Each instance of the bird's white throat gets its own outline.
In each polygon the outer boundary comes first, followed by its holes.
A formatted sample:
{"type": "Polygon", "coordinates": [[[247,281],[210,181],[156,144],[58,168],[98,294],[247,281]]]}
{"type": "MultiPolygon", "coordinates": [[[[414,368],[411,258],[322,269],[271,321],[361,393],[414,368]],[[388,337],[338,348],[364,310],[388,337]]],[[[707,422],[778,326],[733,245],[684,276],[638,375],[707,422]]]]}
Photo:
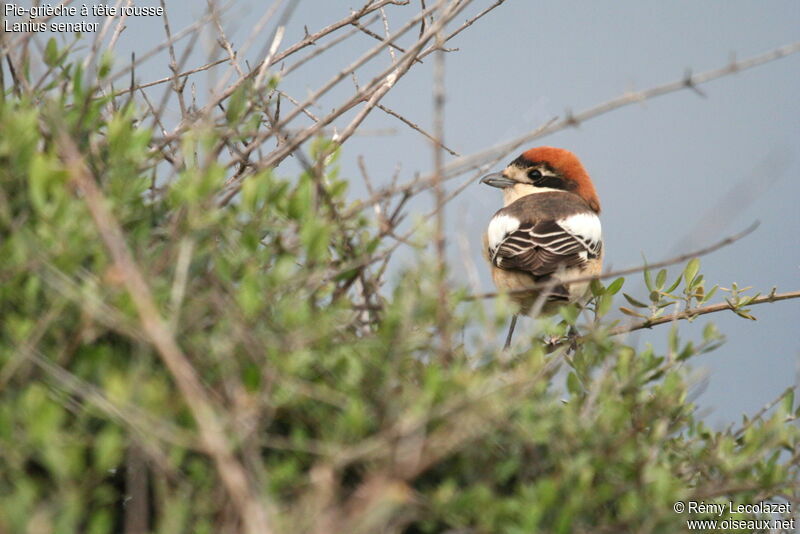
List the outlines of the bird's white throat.
{"type": "Polygon", "coordinates": [[[544,187],[537,187],[531,184],[517,183],[515,186],[503,189],[504,208],[520,198],[528,195],[554,191],[559,192],[564,192],[562,190],[544,187]]]}

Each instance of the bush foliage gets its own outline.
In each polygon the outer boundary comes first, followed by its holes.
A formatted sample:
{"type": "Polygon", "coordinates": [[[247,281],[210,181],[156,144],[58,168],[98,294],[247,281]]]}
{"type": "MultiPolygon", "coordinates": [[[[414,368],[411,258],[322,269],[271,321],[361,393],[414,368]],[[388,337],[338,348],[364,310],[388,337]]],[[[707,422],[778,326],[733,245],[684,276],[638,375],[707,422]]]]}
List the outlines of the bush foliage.
{"type": "MultiPolygon", "coordinates": [[[[218,202],[226,180],[238,171],[221,156],[222,148],[248,142],[262,122],[258,96],[247,85],[221,115],[197,123],[169,145],[169,166],[150,110],[98,90],[105,70],[90,84],[79,66],[48,45],[52,76],[40,88],[6,92],[0,105],[0,469],[0,533],[240,532],[260,523],[245,501],[252,499],[272,532],[510,532],[673,532],[683,529],[688,515],[673,512],[674,502],[747,503],[795,497],[798,472],[793,392],[785,392],[772,410],[720,431],[705,426],[690,398],[689,360],[720,345],[721,335],[710,325],[700,340],[682,341],[677,327],[663,329],[670,342],[664,352],[631,346],[610,331],[616,323],[606,317],[614,303],[625,304],[627,313],[653,319],[678,299],[694,307],[711,299],[694,261],[671,288],[663,274],[647,275],[652,294],[618,303],[623,280],[593,284],[594,297],[585,313],[569,307],[542,327],[549,335],[561,335],[574,323],[582,335],[576,345],[547,346],[539,337],[527,336],[511,354],[500,351],[494,335],[509,318],[509,302],[502,297],[489,309],[450,286],[447,325],[453,344],[444,345],[436,261],[425,248],[414,249],[414,263],[385,277],[391,238],[345,195],[349,179],[338,174],[338,144],[319,137],[300,158],[307,163],[303,172],[288,176],[269,166],[248,176],[234,202],[218,202]],[[200,387],[187,395],[185,375],[163,348],[173,343],[200,387]],[[148,312],[132,290],[131,272],[141,274],[154,307],[148,312]],[[224,471],[226,456],[246,477],[239,493],[224,471]],[[208,441],[207,421],[219,423],[223,442],[208,441]],[[108,241],[110,234],[129,253],[118,256],[108,241]]],[[[752,513],[726,513],[723,517],[756,518],[752,513]]]]}

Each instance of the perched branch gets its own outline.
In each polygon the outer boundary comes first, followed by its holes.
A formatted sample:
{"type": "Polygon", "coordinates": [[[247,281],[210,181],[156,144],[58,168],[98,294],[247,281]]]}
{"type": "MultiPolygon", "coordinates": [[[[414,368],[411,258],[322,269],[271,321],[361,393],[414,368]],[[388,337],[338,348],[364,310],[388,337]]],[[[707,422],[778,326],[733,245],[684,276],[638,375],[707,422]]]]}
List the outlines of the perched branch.
{"type": "MultiPolygon", "coordinates": [[[[618,335],[675,321],[689,319],[702,315],[713,313],[725,310],[736,310],[737,308],[734,304],[727,302],[691,309],[681,312],[672,314],[627,325],[622,325],[614,328],[609,331],[610,335],[618,335]]],[[[758,304],[775,302],[785,300],[800,298],[800,291],[795,291],[786,293],[774,293],[748,301],[747,306],[758,304]]]]}

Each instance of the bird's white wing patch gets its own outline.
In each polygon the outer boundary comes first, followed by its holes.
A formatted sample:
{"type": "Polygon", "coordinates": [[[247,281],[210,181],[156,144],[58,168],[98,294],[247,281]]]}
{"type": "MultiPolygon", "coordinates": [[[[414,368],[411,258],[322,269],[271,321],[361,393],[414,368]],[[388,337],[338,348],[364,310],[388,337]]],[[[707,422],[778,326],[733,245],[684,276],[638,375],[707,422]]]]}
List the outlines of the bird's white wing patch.
{"type": "Polygon", "coordinates": [[[489,224],[487,234],[489,249],[492,251],[496,250],[508,234],[515,232],[520,227],[520,221],[514,217],[505,214],[501,214],[492,218],[489,224]]]}
{"type": "Polygon", "coordinates": [[[595,213],[584,212],[572,215],[563,219],[558,220],[557,224],[582,244],[591,254],[598,254],[602,239],[602,233],[600,220],[595,213]]]}

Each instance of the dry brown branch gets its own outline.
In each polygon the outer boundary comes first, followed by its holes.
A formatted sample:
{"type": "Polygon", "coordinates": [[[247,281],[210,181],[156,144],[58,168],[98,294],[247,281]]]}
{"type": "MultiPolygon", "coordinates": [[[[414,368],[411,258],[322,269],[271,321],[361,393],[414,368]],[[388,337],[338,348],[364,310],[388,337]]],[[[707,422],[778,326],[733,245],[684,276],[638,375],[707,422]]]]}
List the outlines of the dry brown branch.
{"type": "MultiPolygon", "coordinates": [[[[729,302],[721,303],[695,308],[672,314],[627,325],[622,325],[614,328],[609,331],[609,335],[618,335],[662,324],[680,320],[692,319],[698,316],[726,310],[736,310],[737,306],[729,302]]],[[[795,291],[786,293],[772,293],[768,295],[756,298],[748,302],[746,306],[792,299],[800,298],[800,291],[795,291]]]]}
{"type": "MultiPolygon", "coordinates": [[[[768,52],[739,61],[733,60],[726,66],[689,76],[684,75],[681,79],[637,92],[628,92],[618,97],[590,108],[577,114],[569,114],[566,118],[554,121],[529,133],[479,152],[449,162],[444,168],[445,180],[454,178],[470,170],[481,168],[492,159],[505,157],[529,142],[571,127],[577,126],[587,121],[620,108],[678,91],[697,88],[696,86],[777,60],[800,51],[800,41],[776,48],[768,52]]],[[[426,174],[400,185],[384,189],[379,195],[390,196],[409,191],[415,194],[433,186],[434,178],[433,174],[426,174]]]]}
{"type": "MultiPolygon", "coordinates": [[[[412,59],[417,56],[426,42],[435,37],[437,31],[466,7],[469,1],[464,1],[445,11],[446,15],[439,18],[434,26],[428,29],[423,36],[400,57],[397,62],[382,71],[351,98],[325,117],[318,123],[308,127],[275,150],[259,163],[258,168],[275,166],[290,154],[294,153],[299,146],[331,122],[364,100],[368,101],[367,105],[347,127],[338,141],[343,142],[361,122],[380,99],[413,65],[412,59]]],[[[406,33],[420,20],[430,12],[436,11],[445,0],[441,0],[437,5],[419,13],[393,34],[392,38],[382,42],[350,64],[318,89],[301,104],[301,108],[313,103],[358,68],[378,54],[391,43],[406,33]]],[[[225,205],[235,196],[247,174],[229,181],[227,190],[222,193],[219,201],[219,205],[225,205]]],[[[244,150],[243,157],[247,157],[270,136],[270,131],[258,133],[244,150]]],[[[283,127],[300,113],[297,108],[280,121],[279,127],[283,127]]],[[[241,163],[241,158],[230,161],[229,167],[241,163]]]]}
{"type": "MultiPolygon", "coordinates": [[[[432,47],[426,50],[420,55],[420,60],[438,49],[460,33],[472,25],[477,21],[485,16],[490,12],[506,1],[504,0],[497,0],[494,4],[488,7],[470,19],[468,20],[457,29],[446,36],[441,43],[437,43],[436,47],[432,47]]],[[[421,30],[420,35],[424,34],[421,30]]],[[[424,2],[423,7],[424,9],[424,2]]]]}
{"type": "MultiPolygon", "coordinates": [[[[83,62],[83,66],[85,70],[89,70],[95,63],[97,54],[101,48],[102,42],[111,26],[114,19],[112,16],[106,16],[102,28],[94,36],[90,50],[83,62]]],[[[116,6],[118,7],[121,4],[122,0],[117,0],[116,6]]],[[[118,25],[122,24],[122,16],[118,25]]]]}
{"type": "Polygon", "coordinates": [[[409,0],[382,0],[378,2],[368,2],[359,10],[352,13],[348,16],[306,37],[275,56],[272,61],[272,65],[278,63],[300,50],[316,43],[316,41],[329,34],[341,28],[351,25],[365,16],[378,10],[388,5],[407,5],[409,0]]]}
{"type": "MultiPolygon", "coordinates": [[[[282,38],[284,27],[279,24],[275,32],[265,58],[259,62],[259,68],[241,77],[222,91],[217,97],[210,99],[209,103],[201,110],[201,115],[204,115],[229,97],[248,79],[253,76],[262,78],[270,67],[299,50],[314,43],[315,37],[319,38],[344,26],[350,25],[352,20],[356,20],[388,4],[395,4],[398,0],[384,0],[372,6],[370,1],[362,9],[339,21],[322,29],[313,36],[308,36],[298,43],[290,47],[280,54],[276,49],[282,38]]],[[[303,107],[312,103],[317,99],[309,99],[303,107]]],[[[282,128],[287,124],[283,123],[278,127],[282,128]]]]}
{"type": "MultiPolygon", "coordinates": [[[[163,10],[162,18],[167,41],[169,42],[168,51],[170,60],[169,67],[173,73],[172,88],[177,98],[180,107],[182,120],[187,118],[187,109],[183,91],[185,87],[186,80],[182,80],[177,76],[179,73],[178,62],[176,57],[174,43],[172,40],[171,29],[165,3],[165,0],[160,0],[160,4],[163,10]]],[[[216,12],[212,12],[212,20],[218,21],[218,16],[216,16],[216,12]]],[[[159,114],[155,116],[160,116],[160,112],[159,114]]]]}
{"type": "Polygon", "coordinates": [[[435,247],[437,262],[437,288],[438,292],[437,307],[437,325],[441,342],[441,355],[446,362],[451,356],[451,342],[449,291],[447,281],[447,271],[445,229],[445,193],[442,183],[443,156],[442,151],[445,125],[444,121],[445,105],[445,76],[444,51],[440,49],[443,44],[443,36],[440,28],[436,36],[439,51],[434,55],[433,94],[433,124],[434,140],[432,144],[433,152],[433,166],[436,178],[433,190],[435,205],[435,247]]]}
{"type": "MultiPolygon", "coordinates": [[[[284,97],[297,107],[301,104],[294,98],[285,92],[280,90],[276,90],[277,95],[284,97]]],[[[317,117],[306,108],[302,108],[303,113],[313,121],[319,121],[319,118],[317,117]]],[[[291,131],[290,129],[286,131],[291,131]]]]}
{"type": "Polygon", "coordinates": [[[148,481],[149,475],[144,453],[139,445],[133,443],[127,451],[126,464],[125,482],[130,500],[125,509],[124,534],[137,534],[150,531],[149,496],[148,481]]]}
{"type": "MultiPolygon", "coordinates": [[[[353,29],[340,35],[321,45],[315,46],[314,50],[287,67],[282,67],[280,73],[283,78],[304,64],[313,59],[357,33],[359,32],[358,28],[353,28],[353,29]]],[[[367,26],[377,20],[377,17],[372,17],[363,24],[367,26]]]]}
{"type": "MultiPolygon", "coordinates": [[[[426,12],[424,11],[416,15],[389,38],[387,38],[342,70],[307,99],[306,105],[316,101],[338,83],[375,56],[411,29],[418,19],[439,8],[439,3],[426,12]]],[[[418,46],[405,52],[398,62],[385,69],[379,74],[366,86],[359,91],[347,102],[341,105],[341,109],[349,110],[356,104],[364,100],[379,87],[379,83],[394,86],[399,76],[395,76],[390,84],[386,84],[390,76],[396,73],[401,63],[412,55],[416,55],[418,46]]],[[[344,112],[330,115],[323,120],[329,122],[344,112]]],[[[284,117],[283,122],[291,121],[295,116],[284,117]]],[[[314,134],[313,130],[309,136],[314,134]]],[[[428,38],[433,36],[428,34],[428,38]]]]}
{"type": "Polygon", "coordinates": [[[576,114],[568,113],[567,117],[543,130],[520,136],[510,141],[491,148],[481,153],[480,157],[484,158],[488,155],[503,153],[507,155],[521,146],[536,139],[570,127],[576,127],[586,121],[615,110],[632,104],[639,103],[661,96],[686,89],[695,89],[699,85],[780,59],[800,51],[800,41],[776,48],[770,51],[741,61],[733,60],[726,66],[693,75],[688,73],[678,80],[657,86],[641,91],[628,92],[618,97],[576,114]]]}
{"type": "MultiPolygon", "coordinates": [[[[193,35],[197,37],[198,30],[210,21],[211,15],[207,14],[182,30],[174,34],[172,37],[157,45],[150,50],[136,57],[128,66],[110,75],[105,81],[109,84],[131,73],[135,68],[170,46],[188,35],[193,35]]],[[[145,86],[130,87],[120,94],[130,93],[145,86]]],[[[176,77],[172,74],[165,82],[171,81],[176,77]]],[[[116,92],[114,96],[119,96],[116,92]]]]}
{"type": "MultiPolygon", "coordinates": [[[[344,130],[339,137],[340,142],[344,142],[355,130],[384,94],[390,90],[398,78],[404,74],[410,66],[409,61],[413,62],[420,51],[415,50],[413,54],[406,54],[398,61],[399,69],[377,77],[365,88],[335,112],[296,134],[291,135],[290,141],[282,144],[278,149],[261,161],[259,166],[275,164],[295,150],[297,146],[316,133],[323,130],[334,119],[354,106],[360,101],[367,100],[367,105],[351,123],[344,130]]],[[[361,10],[342,20],[321,30],[313,35],[308,35],[304,40],[283,52],[275,55],[267,64],[273,64],[331,32],[353,22],[358,20],[365,15],[390,4],[404,4],[408,2],[378,2],[373,4],[369,3],[361,10]]],[[[259,148],[261,143],[275,132],[275,128],[271,128],[265,131],[257,133],[250,144],[236,156],[231,164],[239,165],[240,169],[244,170],[251,151],[259,148]]],[[[278,130],[285,130],[285,126],[296,117],[298,112],[307,113],[307,106],[313,103],[317,97],[327,91],[324,87],[305,102],[300,104],[286,116],[282,117],[278,130]]],[[[359,65],[390,44],[405,31],[401,30],[395,33],[391,38],[387,38],[377,47],[353,66],[345,71],[352,72],[359,65]]],[[[191,125],[185,121],[172,135],[165,136],[164,143],[168,143],[183,130],[191,125]]],[[[242,77],[214,101],[218,102],[228,96],[232,90],[248,75],[242,77]]],[[[486,9],[482,14],[469,20],[458,30],[447,37],[449,38],[461,31],[487,12],[486,9]]],[[[449,5],[455,11],[459,11],[465,7],[468,2],[456,2],[449,5]]],[[[246,178],[250,173],[240,173],[233,178],[234,184],[246,178]]],[[[170,78],[173,84],[186,73],[174,72],[170,78]]],[[[443,24],[457,13],[453,12],[446,17],[439,17],[437,22],[443,24]]],[[[417,15],[423,17],[427,14],[441,8],[441,6],[435,6],[427,11],[417,15]]],[[[203,67],[186,72],[191,73],[211,67],[211,63],[203,67]]],[[[226,202],[236,192],[231,190],[222,202],[226,202]]],[[[232,48],[228,47],[228,61],[231,61],[232,48]]],[[[412,128],[416,126],[405,118],[404,122],[412,128]]],[[[140,88],[151,86],[155,83],[141,84],[140,88]]],[[[216,13],[211,13],[210,18],[217,20],[216,13]]],[[[433,32],[429,31],[425,37],[429,40],[433,32]]],[[[416,48],[421,48],[424,43],[423,39],[416,48]]],[[[399,116],[389,110],[384,110],[394,115],[399,116]]],[[[164,79],[157,82],[165,82],[170,80],[164,79]]],[[[206,107],[212,106],[215,102],[211,102],[206,107]]],[[[167,39],[170,43],[176,39],[167,39]]],[[[452,155],[456,153],[448,148],[452,155]]],[[[408,26],[414,24],[413,19],[408,26]]],[[[418,125],[416,129],[420,131],[418,125]]]]}
{"type": "MultiPolygon", "coordinates": [[[[109,42],[107,50],[114,50],[117,42],[122,33],[126,28],[125,23],[128,17],[128,14],[123,14],[120,18],[113,34],[109,42]]],[[[126,6],[129,7],[131,6],[133,0],[126,0],[126,6]]],[[[122,2],[118,2],[117,5],[118,5],[122,2]]]]}
{"type": "MultiPolygon", "coordinates": [[[[384,0],[380,4],[373,6],[366,5],[362,10],[355,12],[339,21],[324,28],[313,34],[307,35],[302,40],[279,53],[272,59],[271,64],[276,64],[293,54],[309,46],[316,45],[319,40],[341,28],[352,24],[352,22],[360,19],[385,5],[391,4],[396,5],[403,5],[403,3],[391,0],[384,0]]],[[[355,27],[352,31],[342,35],[323,45],[316,47],[314,51],[282,71],[282,75],[287,75],[301,65],[354,34],[359,32],[355,27]]],[[[114,96],[120,96],[139,89],[143,89],[170,82],[177,76],[173,75],[144,83],[138,84],[132,88],[125,89],[115,92],[114,96]]],[[[177,75],[178,78],[185,78],[194,74],[205,71],[230,61],[229,57],[212,61],[200,66],[182,72],[177,75]]],[[[378,18],[375,17],[364,23],[365,27],[371,24],[378,18]]],[[[256,28],[261,28],[262,24],[258,24],[256,28]]],[[[255,75],[253,70],[249,75],[255,75]]],[[[244,48],[248,47],[249,41],[244,48]]]]}
{"type": "MultiPolygon", "coordinates": [[[[357,21],[353,22],[354,27],[363,33],[379,41],[383,41],[385,39],[369,29],[357,21]]],[[[390,50],[396,50],[404,53],[406,50],[398,45],[389,43],[390,50]]],[[[420,62],[417,58],[415,61],[420,62]]]]}
{"type": "Polygon", "coordinates": [[[142,328],[169,370],[193,415],[206,451],[215,462],[218,474],[239,512],[248,534],[269,534],[271,530],[264,508],[250,485],[247,474],[235,456],[222,424],[204,390],[193,366],[177,344],[169,329],[168,323],[161,315],[149,287],[126,244],[122,229],[108,208],[108,204],[73,141],[62,132],[58,139],[59,150],[74,185],[81,192],[102,239],[135,305],[142,328]]]}
{"type": "Polygon", "coordinates": [[[377,108],[396,118],[431,141],[437,144],[443,149],[453,156],[458,157],[461,155],[445,145],[440,141],[425,131],[420,127],[402,115],[387,107],[381,104],[377,104],[377,108]]]}
{"type": "Polygon", "coordinates": [[[197,73],[202,72],[229,61],[229,58],[223,58],[205,64],[201,66],[181,72],[177,75],[172,75],[149,82],[138,84],[128,88],[119,90],[113,93],[115,97],[122,96],[131,92],[171,82],[177,78],[181,79],[197,73]]]}
{"type": "MultiPolygon", "coordinates": [[[[335,140],[342,145],[353,133],[378,103],[394,86],[401,77],[412,67],[417,56],[427,40],[434,38],[443,27],[449,21],[470,2],[466,1],[462,3],[453,2],[440,15],[436,23],[431,29],[429,34],[424,34],[422,38],[404,53],[403,57],[398,61],[393,63],[394,69],[386,75],[385,79],[375,79],[369,84],[374,89],[365,93],[364,98],[368,102],[335,140]]],[[[445,4],[445,0],[440,0],[433,8],[438,11],[442,10],[445,4]]]]}
{"type": "MultiPolygon", "coordinates": [[[[233,48],[233,46],[227,36],[219,16],[216,10],[216,3],[211,0],[207,0],[209,10],[212,14],[212,20],[218,32],[218,42],[225,51],[228,57],[229,62],[240,76],[244,76],[244,72],[238,60],[237,55],[233,48]]],[[[180,73],[176,72],[173,70],[176,81],[179,79],[180,73]]],[[[165,17],[165,25],[166,23],[166,15],[165,17]]],[[[164,0],[161,0],[163,5],[164,0]]]]}

